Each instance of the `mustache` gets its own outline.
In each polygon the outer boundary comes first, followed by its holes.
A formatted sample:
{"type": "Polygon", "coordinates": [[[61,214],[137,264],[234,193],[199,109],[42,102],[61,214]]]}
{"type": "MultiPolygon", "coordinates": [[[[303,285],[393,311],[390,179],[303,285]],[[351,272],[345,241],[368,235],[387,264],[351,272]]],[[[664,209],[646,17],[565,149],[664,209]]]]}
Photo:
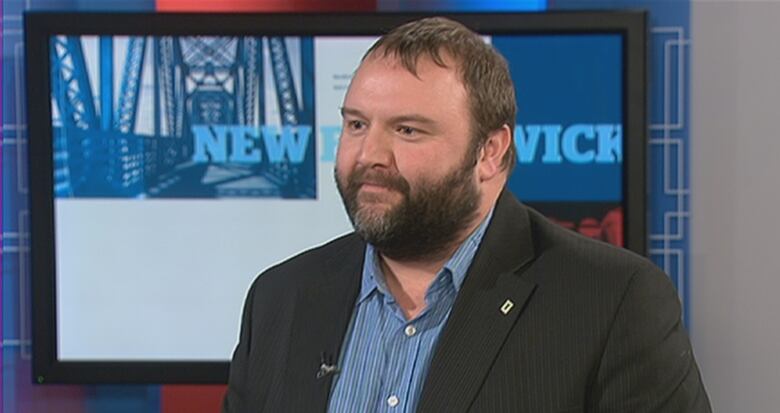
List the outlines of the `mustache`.
{"type": "Polygon", "coordinates": [[[357,191],[361,185],[368,184],[382,186],[400,192],[408,195],[410,187],[408,182],[404,177],[399,174],[390,172],[375,170],[368,167],[358,167],[348,176],[348,186],[351,191],[357,191]]]}

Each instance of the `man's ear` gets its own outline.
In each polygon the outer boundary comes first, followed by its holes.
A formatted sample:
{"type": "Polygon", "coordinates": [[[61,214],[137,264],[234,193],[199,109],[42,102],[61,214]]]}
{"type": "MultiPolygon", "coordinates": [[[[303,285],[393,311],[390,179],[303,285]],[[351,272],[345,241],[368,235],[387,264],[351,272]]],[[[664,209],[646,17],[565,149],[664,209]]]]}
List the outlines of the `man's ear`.
{"type": "Polygon", "coordinates": [[[502,165],[504,156],[509,149],[512,138],[512,134],[509,126],[505,124],[500,128],[490,132],[486,141],[480,150],[479,158],[477,167],[480,181],[486,181],[492,179],[505,169],[502,165]]]}

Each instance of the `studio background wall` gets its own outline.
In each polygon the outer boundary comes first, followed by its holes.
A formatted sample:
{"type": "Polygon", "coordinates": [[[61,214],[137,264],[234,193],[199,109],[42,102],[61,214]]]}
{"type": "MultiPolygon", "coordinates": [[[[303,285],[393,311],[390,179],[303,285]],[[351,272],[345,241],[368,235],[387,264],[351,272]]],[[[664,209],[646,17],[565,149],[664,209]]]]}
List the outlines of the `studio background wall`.
{"type": "MultiPolygon", "coordinates": [[[[650,257],[670,274],[685,304],[685,315],[713,403],[717,411],[769,412],[780,400],[770,383],[778,383],[780,368],[770,349],[780,336],[772,315],[780,312],[769,294],[780,286],[769,258],[780,228],[767,212],[780,202],[776,184],[770,181],[774,156],[780,153],[771,122],[776,117],[777,85],[772,85],[772,73],[780,73],[780,58],[771,40],[780,33],[771,28],[772,17],[780,16],[778,5],[760,1],[746,7],[740,2],[626,1],[441,1],[232,1],[233,10],[435,10],[442,11],[572,9],[583,8],[644,8],[650,11],[651,34],[649,184],[650,257]],[[689,105],[688,90],[692,83],[693,97],[689,105]],[[694,72],[690,74],[692,50],[694,72]]],[[[84,0],[4,0],[2,14],[3,61],[2,66],[2,210],[2,412],[199,412],[216,411],[224,386],[167,386],[147,385],[121,386],[33,386],[30,372],[30,279],[28,259],[26,155],[21,14],[22,10],[58,9],[71,10],[179,10],[189,7],[207,7],[208,2],[84,0]]]]}
{"type": "Polygon", "coordinates": [[[692,339],[713,405],[720,412],[776,412],[779,404],[780,362],[776,349],[780,339],[780,301],[776,298],[780,287],[780,270],[777,263],[780,228],[777,211],[780,206],[778,121],[780,94],[780,48],[777,43],[780,32],[776,22],[780,16],[780,3],[769,1],[695,1],[692,6],[692,60],[691,221],[691,277],[692,339]]]}

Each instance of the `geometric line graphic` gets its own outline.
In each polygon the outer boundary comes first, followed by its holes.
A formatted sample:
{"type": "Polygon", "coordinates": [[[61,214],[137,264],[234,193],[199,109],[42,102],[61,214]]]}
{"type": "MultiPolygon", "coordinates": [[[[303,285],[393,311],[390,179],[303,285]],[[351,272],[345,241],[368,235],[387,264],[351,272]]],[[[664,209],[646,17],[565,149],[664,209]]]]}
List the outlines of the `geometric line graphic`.
{"type": "Polygon", "coordinates": [[[683,319],[687,320],[688,277],[687,272],[687,230],[690,216],[688,175],[686,162],[687,158],[688,131],[685,123],[686,92],[686,65],[690,41],[685,38],[684,27],[656,27],[651,29],[651,40],[654,52],[653,56],[658,74],[656,89],[661,91],[661,96],[655,96],[651,112],[649,149],[651,165],[660,166],[663,171],[651,171],[650,184],[653,202],[649,230],[650,256],[674,281],[683,304],[683,319]]]}

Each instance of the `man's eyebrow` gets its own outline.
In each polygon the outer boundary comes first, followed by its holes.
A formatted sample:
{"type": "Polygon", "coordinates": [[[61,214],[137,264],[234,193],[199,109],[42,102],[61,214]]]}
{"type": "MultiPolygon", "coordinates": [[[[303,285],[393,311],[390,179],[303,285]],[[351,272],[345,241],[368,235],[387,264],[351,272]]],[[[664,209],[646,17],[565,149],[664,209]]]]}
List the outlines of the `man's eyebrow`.
{"type": "Polygon", "coordinates": [[[340,111],[342,117],[349,115],[357,117],[364,118],[366,117],[362,112],[356,109],[346,107],[342,107],[341,106],[340,111]]]}
{"type": "Polygon", "coordinates": [[[434,125],[438,122],[425,116],[413,114],[409,115],[402,115],[390,118],[391,123],[401,123],[412,122],[420,124],[430,125],[434,125]]]}
{"type": "MultiPolygon", "coordinates": [[[[390,123],[398,123],[413,122],[428,125],[433,125],[437,123],[434,120],[424,116],[415,114],[410,114],[406,115],[401,115],[390,118],[390,123]]],[[[342,117],[348,115],[363,118],[367,117],[364,113],[359,110],[347,107],[341,107],[340,110],[342,117]]]]}

